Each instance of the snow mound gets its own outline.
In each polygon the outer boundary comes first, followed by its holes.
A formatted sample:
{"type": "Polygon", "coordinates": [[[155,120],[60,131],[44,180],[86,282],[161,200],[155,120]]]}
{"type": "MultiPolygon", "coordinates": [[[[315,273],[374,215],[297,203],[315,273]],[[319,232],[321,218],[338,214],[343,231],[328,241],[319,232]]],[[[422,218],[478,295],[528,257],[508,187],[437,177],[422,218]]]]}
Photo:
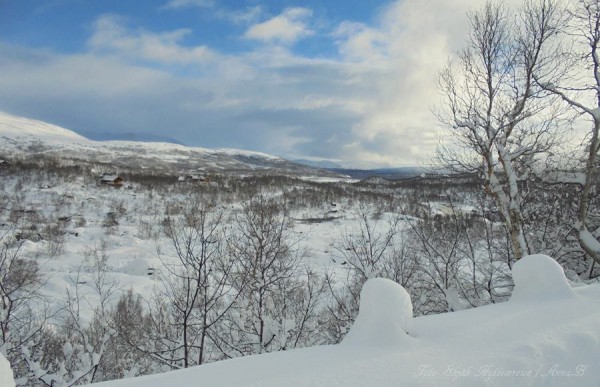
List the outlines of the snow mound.
{"type": "Polygon", "coordinates": [[[9,363],[4,356],[0,352],[0,386],[5,387],[14,387],[15,383],[13,377],[13,373],[9,363]]]}
{"type": "Polygon", "coordinates": [[[511,301],[537,301],[550,298],[565,298],[574,297],[575,293],[569,284],[562,267],[552,258],[548,256],[540,254],[525,256],[513,265],[512,273],[515,286],[511,297],[511,301]]]}
{"type": "Polygon", "coordinates": [[[369,345],[382,346],[408,344],[411,340],[407,332],[412,327],[413,311],[410,295],[402,286],[388,279],[378,278],[368,280],[361,289],[359,313],[351,329],[343,340],[343,344],[358,345],[369,345]]]}

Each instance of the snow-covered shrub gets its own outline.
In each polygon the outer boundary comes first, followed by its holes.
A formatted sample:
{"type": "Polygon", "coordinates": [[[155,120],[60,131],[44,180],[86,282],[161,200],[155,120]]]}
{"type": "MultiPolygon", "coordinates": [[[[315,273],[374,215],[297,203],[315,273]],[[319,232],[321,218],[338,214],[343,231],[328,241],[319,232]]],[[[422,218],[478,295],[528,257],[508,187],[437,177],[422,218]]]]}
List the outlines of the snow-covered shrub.
{"type": "Polygon", "coordinates": [[[565,276],[563,268],[552,258],[546,255],[538,254],[524,257],[513,265],[512,269],[512,273],[515,286],[510,301],[528,301],[533,302],[542,301],[545,299],[553,299],[575,297],[574,292],[565,276]]]}
{"type": "Polygon", "coordinates": [[[403,287],[393,281],[382,278],[374,278],[368,280],[364,285],[360,294],[360,307],[358,315],[352,327],[342,342],[345,345],[378,346],[387,346],[410,345],[411,340],[407,333],[412,329],[413,309],[410,295],[403,287]]]}
{"type": "Polygon", "coordinates": [[[414,281],[414,287],[409,288],[413,298],[417,314],[439,313],[473,307],[493,302],[506,300],[512,284],[508,262],[502,259],[498,251],[502,249],[502,230],[484,219],[470,218],[454,210],[451,214],[433,217],[423,220],[412,221],[408,239],[409,244],[408,248],[414,251],[419,263],[418,280],[414,281]]]}
{"type": "Polygon", "coordinates": [[[41,233],[41,234],[46,243],[46,251],[49,257],[56,257],[64,252],[64,248],[66,236],[65,225],[61,222],[55,222],[57,223],[46,224],[41,233]]]}

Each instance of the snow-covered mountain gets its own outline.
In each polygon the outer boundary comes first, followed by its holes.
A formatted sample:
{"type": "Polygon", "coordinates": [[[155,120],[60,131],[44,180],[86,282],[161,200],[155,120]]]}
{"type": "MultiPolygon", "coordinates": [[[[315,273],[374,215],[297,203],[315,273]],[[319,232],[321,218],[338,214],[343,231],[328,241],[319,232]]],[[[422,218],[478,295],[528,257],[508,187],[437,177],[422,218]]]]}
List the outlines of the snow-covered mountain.
{"type": "Polygon", "coordinates": [[[335,176],[332,172],[299,164],[274,156],[258,152],[233,149],[209,149],[197,147],[189,147],[172,143],[121,141],[93,141],[70,130],[40,121],[15,116],[0,112],[0,158],[42,155],[57,157],[65,159],[95,162],[129,170],[144,169],[166,172],[203,172],[208,173],[231,172],[245,173],[261,171],[307,176],[335,176]]]}
{"type": "Polygon", "coordinates": [[[78,131],[79,134],[91,140],[98,141],[124,141],[147,142],[156,142],[169,143],[181,145],[186,145],[178,140],[177,139],[165,136],[161,136],[152,134],[134,133],[118,133],[100,132],[82,131],[78,131]]]}

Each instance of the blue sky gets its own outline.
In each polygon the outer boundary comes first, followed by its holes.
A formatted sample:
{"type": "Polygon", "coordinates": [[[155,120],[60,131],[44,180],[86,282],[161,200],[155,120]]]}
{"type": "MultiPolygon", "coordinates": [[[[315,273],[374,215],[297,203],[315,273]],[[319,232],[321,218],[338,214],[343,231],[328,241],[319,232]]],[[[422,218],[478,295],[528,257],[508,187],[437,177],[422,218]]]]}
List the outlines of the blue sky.
{"type": "Polygon", "coordinates": [[[325,159],[360,168],[415,165],[433,154],[439,125],[430,111],[437,101],[434,77],[450,54],[463,43],[465,31],[465,11],[481,0],[364,0],[360,1],[166,0],[131,1],[103,0],[0,0],[0,111],[43,120],[74,130],[97,132],[130,132],[168,136],[192,146],[242,148],[270,153],[289,158],[325,159]]]}

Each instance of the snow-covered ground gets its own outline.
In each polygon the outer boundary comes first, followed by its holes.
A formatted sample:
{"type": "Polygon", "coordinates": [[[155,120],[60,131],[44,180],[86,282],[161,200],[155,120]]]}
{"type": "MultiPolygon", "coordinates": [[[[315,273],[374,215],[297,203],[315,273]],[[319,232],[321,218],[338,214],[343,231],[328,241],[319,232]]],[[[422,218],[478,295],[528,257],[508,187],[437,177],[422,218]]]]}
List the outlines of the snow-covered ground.
{"type": "Polygon", "coordinates": [[[410,299],[404,289],[388,280],[369,280],[363,289],[359,316],[347,339],[338,345],[317,347],[239,358],[168,373],[97,384],[98,387],[130,387],[195,386],[199,384],[214,386],[425,386],[597,386],[600,379],[600,286],[594,285],[571,289],[559,266],[551,258],[543,256],[528,256],[514,266],[518,296],[507,302],[464,311],[411,319],[410,299]]]}
{"type": "MultiPolygon", "coordinates": [[[[145,297],[150,297],[158,282],[156,274],[163,265],[176,262],[177,258],[169,241],[162,232],[161,225],[165,215],[166,207],[169,203],[185,204],[189,199],[185,194],[173,192],[159,192],[139,187],[133,184],[131,189],[121,189],[100,185],[92,178],[81,178],[72,182],[58,181],[42,178],[37,186],[28,181],[24,183],[25,189],[18,190],[19,179],[7,178],[0,186],[4,192],[17,192],[19,197],[13,203],[11,208],[0,208],[0,231],[10,229],[10,214],[20,213],[23,218],[22,222],[35,224],[36,229],[29,238],[24,240],[20,250],[21,257],[37,260],[45,283],[41,290],[43,295],[56,300],[62,300],[70,289],[78,282],[82,283],[90,280],[91,274],[89,255],[95,250],[104,252],[108,257],[108,280],[116,283],[118,288],[124,291],[131,289],[145,297]],[[64,234],[59,236],[60,242],[53,242],[47,237],[37,240],[35,233],[45,235],[44,229],[57,225],[64,234]],[[119,224],[107,226],[113,218],[119,224]]],[[[351,229],[355,223],[354,209],[338,206],[333,214],[326,204],[324,209],[309,209],[293,212],[294,223],[292,231],[299,243],[299,248],[304,251],[304,264],[321,274],[334,270],[345,271],[344,266],[332,262],[336,255],[334,246],[341,234],[351,229]]],[[[240,208],[235,203],[230,210],[230,215],[240,208]]]]}
{"type": "MultiPolygon", "coordinates": [[[[101,384],[107,386],[138,386],[197,385],[199,381],[209,386],[292,386],[515,385],[597,386],[600,378],[600,286],[572,287],[555,261],[540,255],[528,257],[514,265],[515,292],[509,302],[441,315],[413,318],[412,304],[406,291],[388,280],[367,281],[361,298],[361,312],[347,338],[339,345],[317,347],[227,360],[185,370],[101,384]]],[[[154,188],[131,182],[119,189],[98,184],[97,178],[88,173],[66,176],[51,172],[23,170],[20,174],[6,174],[0,181],[0,217],[0,232],[23,233],[20,255],[38,262],[43,281],[40,293],[55,306],[64,303],[66,293],[79,286],[85,297],[81,311],[83,322],[89,322],[97,301],[91,287],[95,273],[93,254],[107,254],[105,280],[119,289],[113,300],[130,289],[148,299],[160,283],[157,274],[164,265],[178,261],[161,227],[168,205],[185,206],[194,190],[187,186],[166,183],[154,188]]],[[[293,238],[304,251],[303,264],[321,274],[328,273],[343,278],[348,267],[339,238],[355,233],[361,204],[353,196],[348,195],[295,206],[290,214],[293,238]]],[[[101,148],[108,159],[123,152],[169,151],[174,160],[185,157],[177,152],[179,145],[120,143],[96,143],[61,128],[38,122],[0,114],[0,143],[17,152],[25,143],[34,148],[41,143],[50,148],[72,152],[76,143],[77,152],[101,148]]],[[[443,202],[430,202],[426,209],[432,214],[449,214],[455,211],[470,213],[473,208],[463,202],[454,208],[443,202]]],[[[242,202],[234,190],[220,204],[227,206],[232,223],[242,202]]],[[[218,151],[224,155],[273,161],[270,156],[233,151],[218,151]]],[[[378,215],[382,233],[396,215],[381,210],[378,215]]],[[[310,184],[339,181],[331,178],[312,176],[310,184]]],[[[230,187],[226,181],[212,192],[219,195],[230,187]]],[[[407,227],[411,217],[403,215],[399,228],[407,227]]]]}
{"type": "Polygon", "coordinates": [[[14,387],[15,385],[12,371],[8,362],[4,356],[0,352],[0,387],[14,387]]]}
{"type": "MultiPolygon", "coordinates": [[[[600,286],[582,286],[572,289],[556,262],[535,255],[516,264],[513,275],[516,285],[513,299],[509,302],[457,312],[412,319],[407,296],[402,288],[373,289],[348,339],[339,345],[317,347],[221,361],[185,370],[101,384],[109,387],[134,386],[196,385],[199,380],[210,386],[297,386],[498,385],[542,385],[595,386],[600,375],[600,286]]],[[[66,291],[93,274],[85,265],[86,251],[102,244],[108,256],[109,280],[115,280],[123,291],[131,288],[148,298],[157,284],[155,273],[165,261],[175,260],[159,227],[168,201],[185,203],[186,197],[173,190],[164,192],[142,189],[134,184],[131,189],[116,189],[99,185],[85,176],[69,182],[52,185],[52,181],[43,179],[35,184],[25,179],[25,188],[18,189],[19,178],[3,180],[3,191],[20,197],[12,205],[22,210],[24,215],[36,218],[39,230],[65,216],[65,241],[59,254],[49,258],[50,240],[26,240],[22,248],[22,256],[38,260],[46,282],[41,290],[44,295],[59,302],[64,299],[66,291]],[[118,226],[107,227],[105,223],[108,213],[117,213],[118,226]]],[[[305,263],[321,273],[335,269],[341,273],[345,267],[332,262],[336,258],[335,241],[355,225],[355,206],[338,202],[296,211],[290,215],[295,219],[293,229],[307,251],[305,263]]],[[[381,225],[392,215],[384,213],[381,225]]]]}

